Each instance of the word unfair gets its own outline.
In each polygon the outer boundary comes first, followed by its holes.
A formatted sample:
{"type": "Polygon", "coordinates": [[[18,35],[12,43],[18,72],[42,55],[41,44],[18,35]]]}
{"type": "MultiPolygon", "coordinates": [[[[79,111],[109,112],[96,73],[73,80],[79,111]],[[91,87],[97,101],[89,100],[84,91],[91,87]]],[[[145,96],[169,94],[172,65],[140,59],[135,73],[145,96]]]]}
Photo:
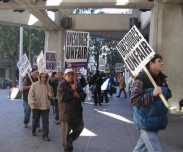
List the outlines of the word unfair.
{"type": "Polygon", "coordinates": [[[87,59],[87,47],[66,47],[66,59],[87,59]]]}

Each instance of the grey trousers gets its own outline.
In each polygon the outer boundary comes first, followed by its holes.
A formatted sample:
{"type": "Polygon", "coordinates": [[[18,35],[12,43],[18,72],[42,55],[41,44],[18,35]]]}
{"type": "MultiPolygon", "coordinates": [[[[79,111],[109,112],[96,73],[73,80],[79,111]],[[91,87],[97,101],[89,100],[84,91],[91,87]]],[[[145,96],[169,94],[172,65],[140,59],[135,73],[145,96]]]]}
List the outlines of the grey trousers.
{"type": "Polygon", "coordinates": [[[84,127],[84,123],[83,120],[78,121],[69,123],[71,122],[61,122],[61,126],[62,142],[64,143],[62,143],[64,150],[64,151],[71,152],[72,152],[73,148],[72,142],[78,138],[84,127]]]}

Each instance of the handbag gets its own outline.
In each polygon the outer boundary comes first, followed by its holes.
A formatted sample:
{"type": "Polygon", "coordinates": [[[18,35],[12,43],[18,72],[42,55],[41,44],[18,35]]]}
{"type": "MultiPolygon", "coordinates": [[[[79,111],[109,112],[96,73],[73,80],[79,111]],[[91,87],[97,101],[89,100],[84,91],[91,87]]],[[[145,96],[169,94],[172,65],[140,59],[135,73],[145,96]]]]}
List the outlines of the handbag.
{"type": "Polygon", "coordinates": [[[94,82],[94,84],[92,84],[89,88],[90,91],[95,92],[98,90],[97,83],[96,85],[95,83],[100,77],[98,77],[95,82],[94,82]]]}
{"type": "Polygon", "coordinates": [[[90,86],[89,89],[90,91],[95,92],[97,91],[97,84],[94,84],[90,86]]]}

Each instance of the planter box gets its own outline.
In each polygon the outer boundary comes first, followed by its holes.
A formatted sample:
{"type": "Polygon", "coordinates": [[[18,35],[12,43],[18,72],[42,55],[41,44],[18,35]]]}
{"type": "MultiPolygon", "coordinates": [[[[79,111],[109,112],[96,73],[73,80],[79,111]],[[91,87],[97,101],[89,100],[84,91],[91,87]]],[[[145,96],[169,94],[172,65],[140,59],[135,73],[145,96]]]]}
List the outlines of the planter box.
{"type": "Polygon", "coordinates": [[[18,99],[22,98],[22,91],[19,90],[19,88],[12,88],[9,92],[9,98],[12,99],[18,99]]]}

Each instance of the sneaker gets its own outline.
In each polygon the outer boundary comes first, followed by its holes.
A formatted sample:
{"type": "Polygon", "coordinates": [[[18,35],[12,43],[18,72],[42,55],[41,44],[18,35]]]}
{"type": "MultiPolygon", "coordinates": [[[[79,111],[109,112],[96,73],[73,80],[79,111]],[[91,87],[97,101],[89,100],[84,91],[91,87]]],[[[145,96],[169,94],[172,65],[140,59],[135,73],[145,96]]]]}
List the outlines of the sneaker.
{"type": "Polygon", "coordinates": [[[28,124],[24,124],[24,128],[28,128],[28,124]]]}
{"type": "Polygon", "coordinates": [[[59,124],[60,123],[59,120],[55,120],[55,124],[59,124]]]}
{"type": "Polygon", "coordinates": [[[50,137],[49,139],[48,135],[43,135],[43,139],[46,141],[50,141],[50,137]]]}
{"type": "Polygon", "coordinates": [[[35,131],[32,131],[32,136],[36,136],[36,135],[35,131]]]}
{"type": "Polygon", "coordinates": [[[36,129],[36,132],[40,132],[41,130],[38,126],[36,129]]]}
{"type": "Polygon", "coordinates": [[[109,103],[109,102],[105,104],[107,105],[111,104],[109,103]]]}
{"type": "Polygon", "coordinates": [[[119,96],[115,96],[119,98],[121,97],[119,96]]]}

